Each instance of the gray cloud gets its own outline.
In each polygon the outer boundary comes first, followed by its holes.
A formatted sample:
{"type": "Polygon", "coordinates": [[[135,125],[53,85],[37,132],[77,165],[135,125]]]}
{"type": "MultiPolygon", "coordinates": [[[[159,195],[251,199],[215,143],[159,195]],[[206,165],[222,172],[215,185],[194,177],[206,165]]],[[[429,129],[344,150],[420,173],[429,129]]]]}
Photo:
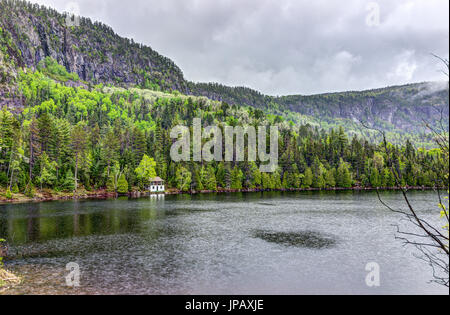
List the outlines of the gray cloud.
{"type": "MultiPolygon", "coordinates": [[[[381,0],[374,2],[362,0],[318,0],[314,1],[286,0],[136,0],[71,0],[79,5],[80,14],[112,26],[117,33],[148,45],[174,60],[180,67],[188,80],[204,82],[213,81],[233,86],[245,85],[271,95],[306,94],[347,90],[358,90],[414,82],[441,80],[446,79],[439,71],[442,67],[441,63],[429,54],[434,53],[445,58],[449,57],[449,0],[381,0]]],[[[40,0],[36,3],[47,5],[63,11],[69,1],[57,0],[40,0]]]]}

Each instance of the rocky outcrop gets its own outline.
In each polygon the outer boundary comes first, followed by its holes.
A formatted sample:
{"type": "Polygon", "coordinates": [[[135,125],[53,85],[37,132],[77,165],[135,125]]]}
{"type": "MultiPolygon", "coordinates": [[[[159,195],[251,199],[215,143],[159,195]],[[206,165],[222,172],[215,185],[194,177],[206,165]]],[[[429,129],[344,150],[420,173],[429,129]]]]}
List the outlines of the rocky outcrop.
{"type": "Polygon", "coordinates": [[[190,82],[189,87],[192,94],[205,96],[215,100],[224,101],[230,104],[247,105],[262,109],[276,109],[280,111],[287,110],[311,116],[322,122],[332,123],[336,124],[340,118],[357,123],[364,122],[372,127],[376,127],[388,131],[416,132],[422,131],[424,121],[432,123],[438,121],[443,117],[444,125],[448,127],[449,104],[448,91],[448,82],[432,82],[412,84],[365,91],[334,93],[307,96],[297,95],[274,97],[264,95],[254,90],[242,87],[229,87],[213,83],[194,83],[190,82]]]}
{"type": "Polygon", "coordinates": [[[23,67],[36,68],[45,57],[51,57],[71,72],[76,73],[85,82],[112,84],[119,86],[137,85],[152,89],[177,90],[183,93],[206,97],[232,104],[252,106],[264,110],[268,109],[280,111],[289,110],[313,117],[319,121],[327,122],[335,125],[343,120],[358,123],[362,121],[386,131],[419,132],[424,121],[435,122],[444,116],[444,125],[448,126],[449,105],[448,100],[448,83],[421,83],[360,92],[348,92],[306,96],[298,95],[279,97],[271,97],[245,87],[229,87],[214,83],[194,83],[185,81],[182,71],[170,60],[148,47],[117,35],[109,26],[80,17],[79,26],[67,26],[66,16],[53,10],[23,1],[9,0],[1,0],[0,5],[0,37],[2,49],[0,53],[0,108],[5,105],[11,108],[19,108],[24,106],[13,85],[16,70],[23,67]]]}
{"type": "Polygon", "coordinates": [[[289,96],[278,98],[276,101],[289,110],[325,119],[336,118],[348,119],[357,122],[364,122],[384,130],[393,130],[397,129],[406,132],[414,132],[422,129],[424,122],[433,123],[443,118],[444,124],[448,126],[449,104],[448,91],[448,82],[430,82],[391,87],[369,91],[336,93],[310,96],[289,96]]]}
{"type": "Polygon", "coordinates": [[[108,84],[123,85],[159,86],[162,90],[173,90],[186,91],[186,85],[181,71],[174,62],[148,47],[119,36],[109,27],[101,23],[93,22],[86,18],[80,18],[79,26],[68,26],[66,22],[66,16],[51,9],[20,1],[0,1],[0,27],[9,33],[13,41],[21,53],[13,57],[16,65],[36,68],[40,61],[48,56],[53,58],[66,67],[69,72],[77,73],[82,80],[108,84]]]}

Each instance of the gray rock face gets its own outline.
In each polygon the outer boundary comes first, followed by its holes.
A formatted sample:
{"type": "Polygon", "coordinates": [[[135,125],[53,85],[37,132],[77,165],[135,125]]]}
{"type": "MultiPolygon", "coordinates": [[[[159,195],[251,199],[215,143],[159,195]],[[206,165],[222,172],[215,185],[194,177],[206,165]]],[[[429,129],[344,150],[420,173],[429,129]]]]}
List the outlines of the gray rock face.
{"type": "MultiPolygon", "coordinates": [[[[14,65],[0,65],[2,81],[8,81],[16,66],[36,68],[41,60],[48,56],[56,60],[70,72],[77,73],[82,80],[97,83],[113,84],[117,86],[137,85],[165,90],[177,90],[183,93],[206,97],[239,105],[247,105],[262,109],[275,108],[282,110],[289,110],[314,117],[319,120],[331,123],[344,119],[358,123],[362,121],[387,131],[415,132],[421,130],[424,121],[435,122],[444,116],[444,124],[448,126],[449,105],[448,100],[448,83],[423,83],[359,92],[349,92],[307,96],[298,95],[278,97],[267,96],[251,89],[240,87],[229,87],[218,84],[193,83],[185,81],[182,71],[169,59],[160,55],[149,47],[135,43],[131,40],[118,36],[109,26],[80,17],[80,26],[66,26],[66,16],[53,10],[25,2],[1,0],[0,5],[0,27],[7,33],[11,40],[5,40],[1,42],[14,65]]],[[[0,82],[1,104],[17,107],[23,106],[19,97],[11,88],[2,88],[0,82]]]]}
{"type": "Polygon", "coordinates": [[[186,91],[186,85],[181,70],[169,59],[160,55],[149,47],[135,43],[131,40],[123,38],[114,33],[110,27],[100,23],[92,23],[89,19],[81,18],[79,26],[67,26],[65,16],[53,10],[26,3],[17,3],[5,1],[0,2],[0,26],[11,34],[14,43],[21,54],[14,57],[16,64],[36,68],[40,61],[48,56],[53,58],[66,67],[69,72],[77,73],[82,80],[108,84],[123,85],[137,84],[142,85],[153,83],[159,85],[161,89],[186,91]]]}
{"type": "Polygon", "coordinates": [[[387,131],[417,132],[423,130],[424,121],[434,123],[441,119],[442,113],[444,125],[448,127],[449,103],[448,82],[429,82],[390,87],[374,90],[355,92],[332,93],[307,96],[297,95],[274,97],[263,95],[256,91],[242,87],[229,87],[218,84],[193,83],[189,82],[191,93],[208,97],[215,100],[225,101],[230,104],[248,105],[263,109],[276,107],[282,110],[288,110],[314,117],[322,122],[335,123],[340,119],[345,119],[357,123],[364,122],[371,126],[387,131]]]}
{"type": "Polygon", "coordinates": [[[443,118],[443,123],[448,126],[449,105],[448,90],[448,82],[430,82],[391,87],[369,91],[337,93],[309,96],[289,96],[278,98],[277,101],[292,111],[325,119],[336,117],[347,119],[357,122],[364,122],[384,130],[399,130],[407,132],[415,132],[423,128],[424,122],[433,124],[443,118]]]}

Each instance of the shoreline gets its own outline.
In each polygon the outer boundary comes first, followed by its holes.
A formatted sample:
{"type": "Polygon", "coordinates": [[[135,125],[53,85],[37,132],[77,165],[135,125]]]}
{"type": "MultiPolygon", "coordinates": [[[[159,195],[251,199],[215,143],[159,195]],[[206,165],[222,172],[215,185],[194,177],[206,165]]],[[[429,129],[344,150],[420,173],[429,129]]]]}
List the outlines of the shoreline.
{"type": "MultiPolygon", "coordinates": [[[[380,187],[378,188],[366,187],[336,188],[301,188],[279,189],[262,189],[258,188],[248,189],[242,189],[238,190],[234,189],[220,189],[213,191],[209,190],[193,191],[182,191],[175,189],[171,189],[162,193],[152,193],[148,191],[136,191],[125,194],[112,193],[105,190],[98,190],[90,192],[84,191],[74,196],[72,193],[52,193],[47,191],[39,193],[37,197],[31,198],[21,194],[15,194],[15,198],[11,199],[0,197],[0,205],[6,204],[36,203],[53,201],[76,200],[98,200],[111,199],[120,197],[137,198],[148,197],[152,195],[175,195],[188,194],[192,195],[203,194],[210,194],[214,193],[218,194],[235,193],[246,193],[269,192],[297,192],[320,191],[328,192],[337,191],[399,191],[403,188],[397,187],[380,187]]],[[[434,187],[427,187],[416,186],[412,187],[403,187],[409,190],[418,191],[427,191],[437,189],[434,187]]]]}

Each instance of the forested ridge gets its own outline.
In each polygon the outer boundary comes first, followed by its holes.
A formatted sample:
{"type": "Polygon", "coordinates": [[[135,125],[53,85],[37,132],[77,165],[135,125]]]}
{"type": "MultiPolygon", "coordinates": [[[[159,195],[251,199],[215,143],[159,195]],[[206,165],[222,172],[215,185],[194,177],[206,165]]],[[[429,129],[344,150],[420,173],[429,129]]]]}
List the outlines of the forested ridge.
{"type": "Polygon", "coordinates": [[[11,198],[12,194],[21,192],[31,196],[39,189],[50,189],[56,191],[92,190],[104,188],[112,192],[126,193],[130,191],[144,189],[150,178],[157,175],[166,180],[168,187],[181,190],[254,189],[267,189],[379,187],[395,187],[395,179],[390,163],[399,175],[403,185],[432,187],[438,183],[440,176],[448,165],[441,155],[439,149],[415,149],[408,140],[404,146],[389,145],[389,158],[382,146],[354,136],[349,138],[342,127],[328,131],[309,125],[297,125],[279,116],[267,114],[252,107],[243,107],[198,97],[183,95],[178,92],[166,93],[134,88],[127,89],[88,84],[78,81],[76,75],[68,73],[64,67],[51,58],[46,58],[36,70],[19,71],[17,78],[18,86],[26,106],[23,110],[13,113],[4,107],[0,113],[0,185],[6,189],[5,198],[11,198]],[[170,148],[174,140],[169,137],[170,129],[177,125],[191,126],[193,118],[202,118],[203,126],[274,125],[279,126],[279,168],[273,173],[260,173],[258,166],[259,162],[248,162],[174,163],[170,157],[170,148]],[[68,85],[66,79],[80,84],[68,85]]]}
{"type": "MultiPolygon", "coordinates": [[[[297,122],[307,119],[309,123],[316,125],[327,130],[340,126],[344,127],[347,133],[360,135],[368,138],[372,141],[381,141],[379,134],[374,134],[361,127],[362,123],[384,131],[391,142],[403,143],[406,137],[415,144],[422,147],[432,147],[432,140],[423,123],[434,123],[440,120],[441,115],[449,116],[448,93],[448,82],[430,82],[411,84],[364,91],[353,91],[315,95],[292,95],[275,97],[264,95],[257,91],[244,87],[230,87],[215,83],[194,83],[190,82],[189,89],[195,95],[203,95],[212,99],[225,101],[231,104],[238,104],[252,106],[267,111],[276,113],[297,122]],[[297,119],[299,114],[303,119],[297,119]]],[[[443,122],[448,129],[448,118],[443,122]]]]}
{"type": "Polygon", "coordinates": [[[423,135],[410,125],[419,118],[436,118],[448,112],[448,85],[420,84],[361,92],[334,93],[315,96],[270,97],[248,88],[231,88],[216,84],[198,84],[185,81],[181,71],[173,62],[147,47],[119,37],[108,26],[82,18],[80,27],[65,27],[63,14],[24,1],[1,1],[0,25],[0,198],[10,199],[20,193],[32,197],[40,191],[63,192],[96,191],[104,188],[110,192],[126,193],[145,189],[151,177],[159,176],[165,180],[168,187],[183,191],[259,189],[310,189],[369,187],[394,187],[396,175],[402,186],[425,186],[448,185],[441,177],[449,168],[439,149],[433,148],[432,134],[423,135]],[[169,137],[170,129],[177,125],[191,126],[194,118],[201,118],[204,126],[276,125],[279,129],[279,166],[275,173],[260,173],[258,162],[174,163],[170,157],[170,148],[174,140],[169,137]],[[386,131],[389,140],[387,153],[378,132],[367,129],[357,120],[362,117],[363,122],[386,131]],[[349,108],[362,109],[362,116],[346,117],[349,108]],[[369,99],[369,107],[357,106],[369,99]],[[395,123],[382,119],[387,114],[395,123]]]}
{"type": "MultiPolygon", "coordinates": [[[[66,15],[46,7],[19,0],[1,0],[0,5],[0,26],[3,30],[3,45],[14,66],[36,69],[40,61],[50,56],[66,68],[68,72],[76,74],[81,80],[95,84],[108,84],[126,88],[135,87],[165,92],[177,90],[181,93],[197,96],[205,96],[211,99],[226,102],[231,105],[251,106],[272,114],[279,115],[298,124],[308,123],[326,130],[343,126],[349,136],[355,134],[366,137],[374,143],[382,140],[377,133],[372,133],[361,127],[361,122],[385,131],[388,138],[392,143],[401,144],[406,137],[417,146],[430,148],[434,145],[427,129],[423,127],[424,121],[432,123],[438,120],[442,112],[448,116],[448,83],[429,82],[357,92],[357,91],[306,96],[296,95],[275,97],[266,95],[246,87],[230,87],[215,83],[194,83],[185,79],[181,70],[172,60],[161,55],[149,47],[119,36],[108,26],[80,16],[80,26],[66,26],[66,15]]],[[[0,88],[1,103],[10,107],[24,107],[19,93],[13,88],[0,88]]],[[[0,66],[0,76],[3,81],[8,81],[12,71],[7,71],[0,66]]],[[[444,122],[448,128],[448,119],[444,122]]]]}

